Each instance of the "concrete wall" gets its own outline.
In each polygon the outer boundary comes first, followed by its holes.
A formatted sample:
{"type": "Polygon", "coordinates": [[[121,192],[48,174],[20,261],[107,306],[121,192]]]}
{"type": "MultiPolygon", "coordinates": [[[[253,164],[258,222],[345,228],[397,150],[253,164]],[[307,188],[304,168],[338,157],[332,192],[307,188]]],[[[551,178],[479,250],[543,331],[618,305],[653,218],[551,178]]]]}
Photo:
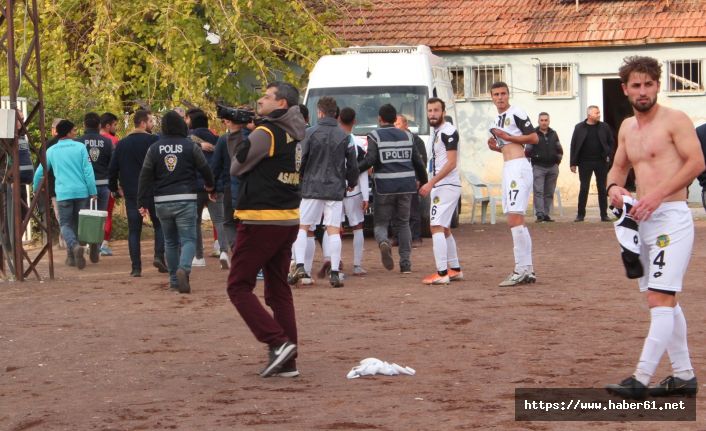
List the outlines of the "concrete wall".
{"type": "MultiPolygon", "coordinates": [[[[558,184],[565,205],[575,204],[579,186],[578,176],[569,171],[569,145],[575,124],[584,119],[586,106],[593,104],[600,106],[604,112],[601,82],[602,78],[617,78],[617,72],[624,57],[632,55],[649,55],[663,62],[670,60],[703,60],[706,44],[690,44],[612,48],[516,51],[510,52],[436,53],[446,59],[449,66],[466,66],[466,84],[470,84],[470,66],[486,64],[507,64],[506,81],[511,87],[511,104],[521,107],[527,112],[536,127],[538,112],[545,111],[551,115],[551,127],[557,131],[565,151],[565,157],[561,164],[558,184]],[[542,98],[537,96],[537,64],[544,63],[573,63],[575,68],[572,96],[561,98],[542,98]]],[[[490,100],[475,100],[468,98],[456,102],[457,122],[462,140],[461,169],[471,171],[487,182],[500,182],[502,162],[501,154],[490,151],[487,147],[489,121],[498,113],[490,100]]],[[[696,126],[706,123],[706,95],[675,95],[666,93],[667,77],[663,63],[662,89],[658,99],[661,104],[685,111],[689,115],[696,126]]],[[[700,201],[700,187],[692,185],[690,200],[700,201]]],[[[706,62],[702,62],[702,83],[706,78],[706,62]]]]}

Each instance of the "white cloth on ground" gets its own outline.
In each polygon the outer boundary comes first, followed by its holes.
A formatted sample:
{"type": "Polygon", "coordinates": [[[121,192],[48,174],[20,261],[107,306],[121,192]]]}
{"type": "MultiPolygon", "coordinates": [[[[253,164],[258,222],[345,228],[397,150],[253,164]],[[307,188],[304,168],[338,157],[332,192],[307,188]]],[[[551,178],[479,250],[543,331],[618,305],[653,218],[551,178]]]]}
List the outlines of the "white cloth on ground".
{"type": "Polygon", "coordinates": [[[389,363],[376,358],[367,358],[360,361],[360,365],[352,368],[350,372],[346,375],[348,379],[352,379],[364,376],[379,374],[391,376],[403,374],[406,375],[415,375],[416,371],[409,367],[403,367],[395,363],[389,363]]]}

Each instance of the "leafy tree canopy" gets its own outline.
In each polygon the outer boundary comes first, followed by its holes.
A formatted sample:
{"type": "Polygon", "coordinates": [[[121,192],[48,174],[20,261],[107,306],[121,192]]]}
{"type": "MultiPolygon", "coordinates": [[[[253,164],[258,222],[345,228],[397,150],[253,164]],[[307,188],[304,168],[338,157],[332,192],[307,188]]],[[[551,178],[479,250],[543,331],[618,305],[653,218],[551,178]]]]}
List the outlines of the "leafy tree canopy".
{"type": "MultiPolygon", "coordinates": [[[[326,22],[342,13],[348,2],[343,0],[157,0],[144,1],[124,0],[40,0],[40,32],[43,80],[47,118],[58,116],[78,120],[89,110],[120,112],[130,111],[140,105],[147,106],[156,111],[181,105],[186,101],[213,111],[212,101],[220,99],[232,104],[252,102],[256,86],[275,79],[283,79],[301,85],[317,59],[339,43],[325,26],[326,22]]],[[[31,37],[24,16],[24,3],[18,2],[16,13],[16,47],[18,57],[22,57],[31,37]]],[[[32,98],[31,87],[23,85],[19,95],[32,98]]],[[[6,68],[2,78],[3,88],[7,88],[6,68]]]]}

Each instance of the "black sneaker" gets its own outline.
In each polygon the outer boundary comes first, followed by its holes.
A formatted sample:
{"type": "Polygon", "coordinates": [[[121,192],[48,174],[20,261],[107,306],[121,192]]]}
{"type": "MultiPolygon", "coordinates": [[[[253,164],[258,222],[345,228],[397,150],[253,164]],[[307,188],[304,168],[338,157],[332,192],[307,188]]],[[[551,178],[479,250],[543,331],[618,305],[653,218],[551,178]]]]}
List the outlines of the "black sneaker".
{"type": "Polygon", "coordinates": [[[277,373],[273,374],[273,376],[280,377],[291,378],[298,377],[300,374],[298,370],[294,367],[289,368],[287,367],[282,367],[277,373]]]}
{"type": "Polygon", "coordinates": [[[90,261],[93,263],[98,263],[100,258],[100,248],[98,244],[89,244],[89,253],[90,261]]]}
{"type": "Polygon", "coordinates": [[[153,260],[153,265],[156,269],[157,268],[159,273],[167,273],[168,269],[166,264],[163,258],[155,256],[153,260]]]}
{"type": "Polygon", "coordinates": [[[626,399],[644,399],[648,393],[648,388],[633,376],[630,376],[618,384],[610,384],[605,387],[608,393],[616,395],[626,399]]]}
{"type": "Polygon", "coordinates": [[[270,347],[269,352],[269,361],[267,366],[261,371],[260,376],[263,377],[270,377],[279,371],[285,363],[291,359],[296,354],[297,348],[295,344],[290,342],[286,342],[276,347],[270,347]]]}
{"type": "Polygon", "coordinates": [[[72,247],[72,254],[77,268],[80,270],[84,269],[86,265],[86,263],[84,255],[84,248],[78,244],[77,244],[72,247]]]}
{"type": "Polygon", "coordinates": [[[169,286],[169,290],[171,291],[178,292],[178,284],[171,284],[170,282],[169,286]]]}
{"type": "Polygon", "coordinates": [[[575,222],[583,222],[585,218],[584,216],[577,216],[574,221],[575,222]]]}
{"type": "Polygon", "coordinates": [[[692,397],[696,395],[698,391],[698,384],[696,376],[689,380],[684,380],[673,376],[669,376],[661,381],[657,386],[651,387],[648,390],[649,394],[654,397],[683,396],[692,397]]]}
{"type": "Polygon", "coordinates": [[[287,279],[287,283],[292,286],[297,284],[302,278],[310,278],[306,272],[304,268],[303,264],[297,264],[293,270],[289,273],[287,279]]]}
{"type": "Polygon", "coordinates": [[[401,265],[400,268],[400,272],[403,274],[409,274],[412,272],[411,265],[401,265]]]}
{"type": "Polygon", "coordinates": [[[335,288],[339,288],[344,286],[343,280],[342,282],[341,280],[338,271],[331,271],[330,279],[330,283],[331,287],[335,288]]]}
{"type": "Polygon", "coordinates": [[[601,216],[601,222],[611,222],[612,220],[607,216],[601,216]]]}
{"type": "Polygon", "coordinates": [[[183,268],[179,268],[176,272],[178,291],[183,294],[187,294],[191,292],[189,281],[189,277],[187,273],[183,268]]]}
{"type": "Polygon", "coordinates": [[[537,216],[535,222],[536,223],[541,223],[545,222],[544,216],[537,216]]]}
{"type": "Polygon", "coordinates": [[[141,277],[141,270],[139,269],[133,269],[130,274],[131,277],[141,277]]]}
{"type": "Polygon", "coordinates": [[[545,215],[543,218],[544,222],[554,222],[555,220],[551,218],[550,217],[549,215],[545,215]]]}
{"type": "Polygon", "coordinates": [[[384,267],[388,270],[394,270],[394,262],[392,256],[392,252],[390,243],[386,241],[382,241],[379,245],[381,255],[381,259],[384,267]]]}
{"type": "Polygon", "coordinates": [[[66,265],[70,267],[75,267],[76,265],[73,255],[67,255],[65,262],[65,266],[66,265]]]}

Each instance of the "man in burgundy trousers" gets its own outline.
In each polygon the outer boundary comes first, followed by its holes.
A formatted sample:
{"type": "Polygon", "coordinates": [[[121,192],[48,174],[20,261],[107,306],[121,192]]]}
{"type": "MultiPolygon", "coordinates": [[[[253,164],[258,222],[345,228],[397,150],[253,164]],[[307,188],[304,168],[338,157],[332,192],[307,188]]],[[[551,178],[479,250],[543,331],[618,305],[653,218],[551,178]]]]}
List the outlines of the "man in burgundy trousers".
{"type": "Polygon", "coordinates": [[[282,82],[273,82],[268,85],[265,93],[257,102],[258,124],[248,137],[237,145],[231,163],[231,175],[239,177],[240,185],[236,214],[240,221],[229,273],[227,291],[231,301],[257,339],[269,346],[269,361],[259,376],[295,377],[299,375],[295,361],[297,350],[297,330],[292,293],[287,281],[292,244],[296,238],[299,225],[300,188],[299,171],[301,160],[300,140],[304,138],[306,125],[298,107],[299,92],[293,85],[282,82]],[[264,308],[253,292],[260,267],[264,273],[264,290],[265,302],[272,310],[273,316],[264,308]]]}

